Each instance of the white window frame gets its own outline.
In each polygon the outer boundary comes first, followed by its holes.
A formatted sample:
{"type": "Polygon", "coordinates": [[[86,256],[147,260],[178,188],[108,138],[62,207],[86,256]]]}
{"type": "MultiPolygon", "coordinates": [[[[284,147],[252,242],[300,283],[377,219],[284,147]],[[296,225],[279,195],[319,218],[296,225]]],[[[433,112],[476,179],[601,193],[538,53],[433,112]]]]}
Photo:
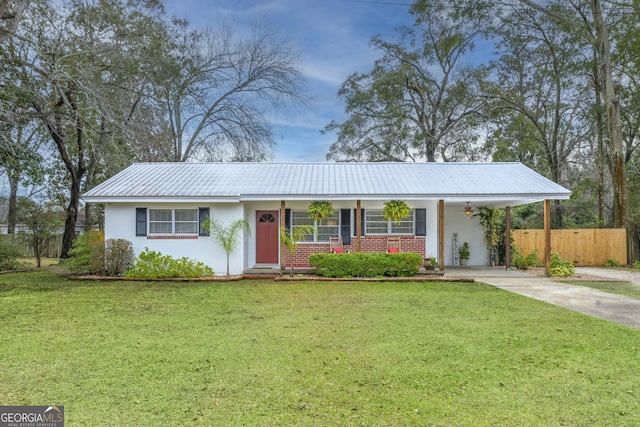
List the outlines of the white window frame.
{"type": "Polygon", "coordinates": [[[148,210],[147,227],[149,235],[199,235],[199,208],[149,208],[148,210]],[[176,211],[195,211],[195,220],[176,220],[176,211]],[[171,220],[152,220],[152,211],[170,211],[171,220]],[[170,231],[156,232],[152,231],[152,224],[155,223],[170,224],[170,231]],[[183,232],[176,232],[176,224],[188,224],[193,223],[193,231],[183,232]]]}
{"type": "Polygon", "coordinates": [[[369,216],[382,217],[382,209],[365,209],[364,222],[365,220],[365,235],[415,235],[416,226],[415,215],[415,210],[411,209],[410,215],[406,219],[400,220],[398,225],[395,221],[390,220],[386,221],[386,231],[379,231],[373,232],[369,231],[369,225],[372,223],[383,224],[385,221],[377,220],[373,221],[369,219],[369,216]],[[408,232],[404,231],[398,233],[397,229],[401,227],[407,227],[410,222],[412,231],[408,232]]]}
{"type": "Polygon", "coordinates": [[[301,243],[324,243],[329,244],[329,236],[338,236],[340,232],[340,217],[339,210],[334,213],[330,218],[319,223],[310,217],[306,210],[291,210],[291,222],[290,226],[292,230],[297,226],[306,225],[310,225],[316,229],[316,233],[312,233],[311,235],[305,235],[306,239],[299,242],[301,243]],[[331,231],[324,233],[321,231],[330,229],[335,227],[335,234],[331,231]],[[326,237],[326,240],[320,240],[325,237],[326,237]],[[330,222],[335,222],[335,224],[330,224],[330,222]]]}

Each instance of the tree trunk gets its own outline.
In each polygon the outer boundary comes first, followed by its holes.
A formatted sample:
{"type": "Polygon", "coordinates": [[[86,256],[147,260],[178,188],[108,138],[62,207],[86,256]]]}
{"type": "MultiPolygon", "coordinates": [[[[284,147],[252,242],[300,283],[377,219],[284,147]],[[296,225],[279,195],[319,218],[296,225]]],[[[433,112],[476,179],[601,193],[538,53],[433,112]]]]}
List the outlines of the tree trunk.
{"type": "Polygon", "coordinates": [[[436,162],[435,154],[435,150],[436,146],[433,142],[428,142],[426,145],[426,161],[429,162],[436,162]]]}
{"type": "Polygon", "coordinates": [[[71,249],[75,238],[75,230],[77,219],[80,194],[80,181],[74,177],[72,179],[72,183],[70,193],[70,201],[67,209],[65,223],[61,253],[61,258],[68,258],[71,249]]]}
{"type": "Polygon", "coordinates": [[[610,41],[603,16],[600,0],[591,0],[591,5],[596,31],[597,44],[600,55],[600,68],[602,83],[602,90],[606,107],[610,139],[611,165],[614,196],[614,222],[616,227],[625,228],[627,232],[627,261],[630,265],[636,258],[633,242],[634,235],[632,231],[629,214],[626,174],[623,145],[621,111],[620,103],[614,88],[610,45],[610,41]]]}
{"type": "MultiPolygon", "coordinates": [[[[75,149],[77,157],[77,166],[73,161],[67,148],[65,138],[65,133],[59,124],[63,121],[60,117],[54,115],[53,120],[45,117],[44,122],[57,148],[63,162],[69,174],[71,181],[69,204],[67,208],[63,238],[60,257],[63,259],[68,258],[75,238],[75,228],[77,220],[81,189],[80,184],[83,177],[86,171],[84,157],[84,133],[80,119],[76,114],[75,123],[75,149]]],[[[38,104],[34,102],[33,106],[39,112],[45,110],[38,104]]],[[[73,110],[77,111],[76,105],[72,103],[73,110]]]]}
{"type": "Polygon", "coordinates": [[[554,207],[555,227],[556,229],[560,229],[564,228],[563,217],[563,212],[561,202],[560,200],[555,200],[554,203],[554,207]]]}
{"type": "Polygon", "coordinates": [[[593,66],[592,71],[595,95],[596,141],[596,156],[597,173],[598,177],[597,182],[597,186],[598,220],[601,228],[604,223],[604,194],[605,190],[604,185],[604,166],[606,163],[604,145],[604,122],[603,118],[601,81],[598,70],[598,54],[597,49],[594,45],[593,58],[593,66]]]}
{"type": "Polygon", "coordinates": [[[10,193],[8,203],[7,226],[7,234],[11,235],[15,234],[15,230],[17,219],[17,197],[18,185],[19,181],[16,177],[12,177],[10,173],[9,175],[10,193]]]}

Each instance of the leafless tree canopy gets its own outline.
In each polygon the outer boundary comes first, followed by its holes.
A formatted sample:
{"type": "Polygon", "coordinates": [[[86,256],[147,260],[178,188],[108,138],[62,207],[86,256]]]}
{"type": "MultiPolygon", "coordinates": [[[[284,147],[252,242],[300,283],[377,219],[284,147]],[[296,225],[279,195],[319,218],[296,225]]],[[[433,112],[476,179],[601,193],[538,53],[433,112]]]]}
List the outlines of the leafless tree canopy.
{"type": "Polygon", "coordinates": [[[256,24],[250,37],[241,35],[228,25],[221,25],[220,28],[194,32],[189,41],[180,45],[180,55],[171,58],[175,63],[176,72],[163,82],[160,98],[171,128],[171,141],[173,148],[173,161],[184,161],[192,159],[213,160],[237,159],[258,161],[269,158],[274,147],[269,121],[274,112],[286,106],[305,103],[303,92],[304,79],[297,62],[297,55],[288,41],[278,38],[277,32],[268,28],[266,24],[256,24]]]}

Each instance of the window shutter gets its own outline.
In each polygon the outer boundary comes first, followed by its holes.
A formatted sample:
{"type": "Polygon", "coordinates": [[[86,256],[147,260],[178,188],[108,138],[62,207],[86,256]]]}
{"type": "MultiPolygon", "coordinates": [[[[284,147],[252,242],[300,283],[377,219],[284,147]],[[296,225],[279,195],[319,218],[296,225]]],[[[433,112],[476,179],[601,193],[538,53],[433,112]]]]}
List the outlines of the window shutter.
{"type": "Polygon", "coordinates": [[[423,208],[419,209],[415,209],[415,236],[426,236],[426,209],[423,208]]]}
{"type": "MultiPolygon", "coordinates": [[[[365,209],[361,207],[361,236],[365,236],[365,209]]],[[[353,209],[354,215],[354,228],[357,227],[357,209],[353,209]]]]}
{"type": "Polygon", "coordinates": [[[147,236],[147,208],[136,208],[136,236],[147,236]]]}
{"type": "Polygon", "coordinates": [[[203,225],[210,217],[210,208],[205,207],[201,207],[197,209],[199,214],[198,216],[199,226],[199,236],[209,236],[210,234],[210,229],[208,228],[205,229],[203,225]]]}
{"type": "Polygon", "coordinates": [[[342,243],[346,245],[350,245],[351,229],[351,213],[350,209],[340,209],[340,221],[341,225],[340,228],[340,232],[342,240],[342,243]]]}
{"type": "Polygon", "coordinates": [[[285,230],[289,233],[291,232],[290,227],[291,229],[291,209],[285,209],[285,230]]]}

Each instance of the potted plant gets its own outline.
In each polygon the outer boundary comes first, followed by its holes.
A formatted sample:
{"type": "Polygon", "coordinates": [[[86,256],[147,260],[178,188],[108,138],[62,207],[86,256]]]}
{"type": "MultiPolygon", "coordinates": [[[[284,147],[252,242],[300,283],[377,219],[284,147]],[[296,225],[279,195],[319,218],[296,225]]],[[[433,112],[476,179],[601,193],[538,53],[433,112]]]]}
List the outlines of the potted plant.
{"type": "Polygon", "coordinates": [[[406,218],[410,215],[411,209],[407,204],[407,203],[401,200],[391,200],[384,203],[383,214],[384,218],[388,221],[391,220],[397,223],[401,220],[406,218]]]}
{"type": "Polygon", "coordinates": [[[437,261],[435,257],[428,256],[424,258],[424,268],[427,270],[434,270],[438,267],[437,261]]]}
{"type": "Polygon", "coordinates": [[[324,220],[326,220],[329,216],[333,215],[334,211],[331,202],[327,201],[312,201],[308,207],[308,211],[310,218],[314,219],[319,225],[324,220]]]}
{"type": "Polygon", "coordinates": [[[470,256],[470,251],[469,244],[465,241],[462,246],[458,249],[458,251],[460,262],[462,266],[466,266],[469,258],[470,256]]]}

